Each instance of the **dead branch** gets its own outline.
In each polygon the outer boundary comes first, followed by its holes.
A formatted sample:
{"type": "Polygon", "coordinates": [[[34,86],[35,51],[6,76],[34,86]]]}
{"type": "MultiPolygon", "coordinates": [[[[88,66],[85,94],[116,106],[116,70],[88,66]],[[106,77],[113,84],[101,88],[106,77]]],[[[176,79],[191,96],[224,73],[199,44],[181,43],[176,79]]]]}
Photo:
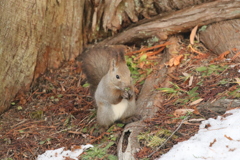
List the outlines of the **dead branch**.
{"type": "Polygon", "coordinates": [[[236,1],[226,0],[220,0],[218,1],[210,2],[184,9],[165,15],[160,15],[152,19],[148,22],[144,23],[140,21],[135,27],[127,29],[121,33],[114,36],[99,43],[100,45],[109,44],[125,44],[132,43],[139,39],[143,39],[148,38],[155,36],[162,40],[166,40],[168,36],[174,34],[183,32],[187,32],[197,25],[199,26],[207,25],[213,23],[231,19],[240,18],[240,14],[239,10],[240,6],[240,1],[234,0],[236,1]]]}

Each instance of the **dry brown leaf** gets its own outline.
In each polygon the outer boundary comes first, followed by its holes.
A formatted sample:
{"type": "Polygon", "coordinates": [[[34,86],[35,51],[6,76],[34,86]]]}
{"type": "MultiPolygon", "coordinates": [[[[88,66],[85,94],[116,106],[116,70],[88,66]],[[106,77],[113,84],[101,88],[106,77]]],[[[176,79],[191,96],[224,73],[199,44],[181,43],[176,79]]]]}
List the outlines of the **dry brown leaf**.
{"type": "Polygon", "coordinates": [[[237,83],[240,85],[240,78],[235,78],[237,83]]]}
{"type": "Polygon", "coordinates": [[[223,52],[223,53],[219,55],[219,59],[221,60],[225,58],[230,52],[231,51],[227,51],[223,52]]]}
{"type": "Polygon", "coordinates": [[[174,62],[174,58],[170,59],[168,63],[170,65],[168,66],[173,66],[174,62]]]}
{"type": "Polygon", "coordinates": [[[174,56],[174,57],[170,59],[168,63],[166,63],[166,65],[172,67],[172,66],[176,66],[180,64],[181,60],[183,57],[183,55],[177,55],[179,56],[174,56]]]}
{"type": "Polygon", "coordinates": [[[195,110],[194,111],[193,113],[197,115],[200,115],[200,112],[198,110],[197,105],[191,106],[191,108],[195,110]]]}
{"type": "Polygon", "coordinates": [[[183,124],[192,125],[200,126],[199,125],[199,123],[191,123],[187,121],[184,121],[183,124]]]}
{"type": "Polygon", "coordinates": [[[190,77],[191,75],[185,72],[181,73],[186,77],[190,77]]]}
{"type": "Polygon", "coordinates": [[[199,103],[204,99],[201,98],[199,99],[198,99],[194,101],[191,103],[189,104],[191,105],[195,105],[199,103]]]}
{"type": "Polygon", "coordinates": [[[82,149],[82,146],[73,145],[71,148],[71,151],[76,151],[74,150],[82,149]]]}
{"type": "Polygon", "coordinates": [[[190,119],[187,121],[192,122],[200,122],[205,120],[207,119],[200,118],[198,119],[190,119]]]}
{"type": "Polygon", "coordinates": [[[198,25],[194,27],[191,32],[190,37],[190,42],[193,46],[194,42],[194,38],[195,38],[198,27],[198,25]]]}
{"type": "Polygon", "coordinates": [[[216,61],[219,61],[225,59],[225,58],[230,52],[231,51],[226,51],[221,54],[216,58],[209,62],[212,63],[216,61]]]}
{"type": "Polygon", "coordinates": [[[183,57],[183,55],[180,55],[176,57],[174,61],[174,65],[176,66],[180,64],[180,62],[183,57]]]}
{"type": "Polygon", "coordinates": [[[194,112],[194,109],[177,109],[176,111],[175,109],[174,116],[178,117],[183,116],[184,116],[188,113],[190,113],[194,112]]]}
{"type": "Polygon", "coordinates": [[[193,82],[193,76],[190,76],[189,85],[187,86],[191,86],[193,82]]]}
{"type": "Polygon", "coordinates": [[[232,152],[237,149],[235,148],[231,149],[228,150],[231,152],[232,152]]]}

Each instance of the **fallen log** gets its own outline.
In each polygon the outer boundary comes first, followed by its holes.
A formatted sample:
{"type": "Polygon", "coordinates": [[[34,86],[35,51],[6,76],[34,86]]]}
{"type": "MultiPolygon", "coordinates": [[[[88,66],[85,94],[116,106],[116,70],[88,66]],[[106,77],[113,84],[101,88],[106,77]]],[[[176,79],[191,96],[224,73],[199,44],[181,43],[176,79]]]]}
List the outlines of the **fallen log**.
{"type": "Polygon", "coordinates": [[[189,32],[195,25],[201,26],[209,24],[226,20],[240,18],[240,1],[236,0],[235,1],[227,0],[221,0],[207,3],[192,7],[167,14],[157,16],[149,20],[145,21],[140,21],[134,25],[135,27],[130,28],[108,39],[104,40],[97,44],[101,45],[108,44],[125,44],[136,43],[136,40],[149,38],[155,36],[159,38],[159,40],[166,40],[169,35],[185,32],[189,32]]]}

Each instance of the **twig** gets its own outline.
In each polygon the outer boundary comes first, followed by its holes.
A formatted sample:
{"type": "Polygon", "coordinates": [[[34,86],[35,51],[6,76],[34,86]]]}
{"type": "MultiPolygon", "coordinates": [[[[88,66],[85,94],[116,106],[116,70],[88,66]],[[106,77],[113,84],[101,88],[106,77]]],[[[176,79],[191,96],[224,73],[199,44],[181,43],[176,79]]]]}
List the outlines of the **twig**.
{"type": "Polygon", "coordinates": [[[160,150],[163,145],[165,145],[168,140],[179,130],[185,120],[189,118],[189,116],[186,116],[181,122],[175,131],[161,144],[162,145],[158,147],[155,151],[148,155],[148,159],[149,158],[159,150],[160,150]]]}
{"type": "Polygon", "coordinates": [[[202,55],[206,55],[206,54],[196,50],[191,46],[193,45],[189,45],[189,46],[191,50],[192,51],[198,54],[204,56],[202,55]]]}
{"type": "Polygon", "coordinates": [[[163,44],[157,45],[152,47],[146,48],[141,49],[136,51],[126,53],[126,55],[133,55],[133,54],[142,52],[150,50],[157,48],[164,47],[171,44],[168,40],[167,42],[166,42],[163,44]]]}
{"type": "Polygon", "coordinates": [[[23,125],[17,126],[17,127],[10,130],[6,133],[4,134],[7,135],[11,133],[15,130],[19,130],[19,128],[23,127],[21,126],[29,125],[33,123],[40,123],[45,121],[43,120],[39,120],[41,121],[35,121],[31,122],[33,121],[27,123],[21,124],[23,125]]]}
{"type": "Polygon", "coordinates": [[[10,127],[13,128],[21,124],[26,122],[28,119],[25,119],[20,122],[10,127]]]}
{"type": "Polygon", "coordinates": [[[29,99],[32,98],[33,95],[36,94],[39,89],[36,89],[27,99],[27,101],[31,100],[29,99]]]}

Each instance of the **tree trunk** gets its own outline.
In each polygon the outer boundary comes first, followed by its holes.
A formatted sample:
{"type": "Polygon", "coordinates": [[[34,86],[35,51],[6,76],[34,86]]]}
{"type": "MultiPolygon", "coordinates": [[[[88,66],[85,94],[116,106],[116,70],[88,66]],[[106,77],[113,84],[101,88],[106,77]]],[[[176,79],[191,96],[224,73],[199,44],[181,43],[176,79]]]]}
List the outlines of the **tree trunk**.
{"type": "Polygon", "coordinates": [[[0,88],[0,114],[10,106],[11,101],[19,90],[28,89],[31,84],[33,79],[44,73],[46,69],[56,68],[59,67],[62,61],[74,60],[74,59],[81,51],[85,42],[82,32],[83,14],[85,0],[73,1],[40,1],[42,0],[29,1],[1,0],[0,5],[0,10],[1,14],[0,21],[0,80],[1,81],[0,88]]]}

